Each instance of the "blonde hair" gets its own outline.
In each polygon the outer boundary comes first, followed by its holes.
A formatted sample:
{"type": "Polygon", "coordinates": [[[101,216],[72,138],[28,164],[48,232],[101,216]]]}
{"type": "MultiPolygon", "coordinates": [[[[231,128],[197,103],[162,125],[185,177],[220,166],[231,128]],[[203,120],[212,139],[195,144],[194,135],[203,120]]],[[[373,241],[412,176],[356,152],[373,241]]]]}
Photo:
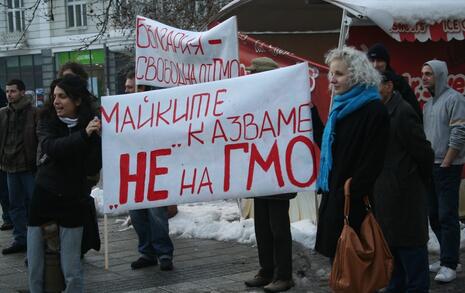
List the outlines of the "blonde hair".
{"type": "MultiPolygon", "coordinates": [[[[351,87],[355,85],[362,85],[378,87],[381,81],[381,76],[379,72],[375,69],[367,57],[365,53],[356,49],[352,47],[343,47],[342,49],[336,48],[329,51],[327,53],[325,56],[325,62],[328,66],[334,60],[340,60],[344,62],[347,66],[349,74],[349,82],[351,87]]],[[[329,79],[331,77],[328,75],[329,79]]]]}

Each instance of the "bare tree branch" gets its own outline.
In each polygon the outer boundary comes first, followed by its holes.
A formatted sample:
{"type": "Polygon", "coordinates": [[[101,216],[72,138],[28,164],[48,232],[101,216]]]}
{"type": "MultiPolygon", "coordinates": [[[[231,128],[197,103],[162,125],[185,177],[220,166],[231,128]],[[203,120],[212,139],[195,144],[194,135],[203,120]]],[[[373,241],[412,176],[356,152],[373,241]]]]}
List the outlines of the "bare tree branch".
{"type": "MultiPolygon", "coordinates": [[[[84,45],[79,49],[86,49],[91,45],[105,38],[111,30],[117,30],[124,36],[133,36],[135,31],[135,20],[137,15],[141,15],[159,21],[168,25],[187,30],[197,30],[204,26],[206,21],[219,11],[222,6],[226,4],[230,0],[124,0],[87,0],[87,6],[92,8],[87,11],[86,17],[97,27],[97,31],[93,36],[81,38],[84,45]],[[103,9],[96,9],[99,5],[103,9]]],[[[14,47],[16,47],[23,42],[32,23],[38,17],[44,17],[48,21],[54,21],[54,4],[53,0],[35,0],[33,4],[23,9],[27,18],[27,24],[23,30],[21,36],[14,47]],[[44,15],[38,15],[38,10],[41,4],[48,4],[48,8],[44,15]]],[[[0,3],[0,6],[8,7],[6,4],[0,3]]]]}

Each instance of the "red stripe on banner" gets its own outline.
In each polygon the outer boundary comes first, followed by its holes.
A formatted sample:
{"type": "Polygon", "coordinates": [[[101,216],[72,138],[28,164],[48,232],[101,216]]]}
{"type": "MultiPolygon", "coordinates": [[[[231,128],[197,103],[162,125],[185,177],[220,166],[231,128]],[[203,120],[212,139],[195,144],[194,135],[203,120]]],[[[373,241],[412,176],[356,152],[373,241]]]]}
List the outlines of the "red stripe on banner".
{"type": "Polygon", "coordinates": [[[444,31],[442,22],[438,23],[436,23],[432,25],[429,26],[431,36],[431,40],[434,41],[444,40],[447,41],[447,33],[445,32],[444,31]]]}
{"type": "Polygon", "coordinates": [[[211,45],[218,45],[222,43],[222,40],[220,39],[213,39],[215,40],[210,40],[207,42],[211,45]]]}

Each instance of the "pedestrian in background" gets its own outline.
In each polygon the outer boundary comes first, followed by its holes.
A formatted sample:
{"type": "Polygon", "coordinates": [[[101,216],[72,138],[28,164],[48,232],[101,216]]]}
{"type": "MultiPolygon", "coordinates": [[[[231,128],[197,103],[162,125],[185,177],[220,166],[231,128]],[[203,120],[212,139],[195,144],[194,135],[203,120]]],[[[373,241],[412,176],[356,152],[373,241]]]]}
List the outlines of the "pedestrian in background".
{"type": "Polygon", "coordinates": [[[98,172],[101,167],[101,141],[100,136],[101,122],[91,110],[91,95],[87,89],[86,82],[77,76],[67,75],[57,81],[52,100],[48,103],[41,114],[37,130],[39,140],[38,165],[36,180],[36,185],[31,203],[28,233],[28,257],[29,263],[28,272],[30,292],[34,293],[43,292],[44,284],[44,232],[42,227],[51,222],[56,223],[59,227],[59,239],[61,268],[63,273],[66,287],[65,292],[84,292],[81,262],[81,244],[83,229],[84,216],[82,209],[88,190],[87,176],[98,172]]]}
{"type": "Polygon", "coordinates": [[[323,194],[319,210],[319,217],[315,249],[320,253],[328,257],[333,261],[337,243],[343,227],[344,219],[344,184],[348,178],[352,178],[349,223],[357,233],[367,212],[363,199],[367,195],[372,202],[373,189],[375,182],[383,167],[384,159],[389,133],[389,117],[386,109],[380,99],[378,88],[381,78],[378,72],[369,61],[365,53],[350,47],[345,47],[341,49],[333,49],[326,54],[326,62],[329,66],[329,76],[330,86],[334,93],[332,108],[323,134],[320,162],[320,169],[317,185],[318,191],[323,194]]]}
{"type": "Polygon", "coordinates": [[[3,249],[1,254],[9,254],[22,252],[26,251],[27,224],[28,214],[28,205],[33,193],[34,183],[34,176],[36,168],[37,136],[35,132],[37,120],[37,109],[33,106],[29,97],[25,95],[25,85],[21,80],[13,79],[6,83],[6,93],[8,101],[8,106],[0,109],[0,170],[7,172],[7,179],[9,198],[9,215],[13,224],[13,235],[14,239],[11,246],[3,249]]]}
{"type": "MultiPolygon", "coordinates": [[[[155,207],[155,208],[132,210],[129,211],[131,222],[138,236],[138,250],[141,256],[131,264],[131,269],[139,269],[157,265],[160,261],[160,270],[165,271],[173,270],[173,258],[174,246],[169,235],[168,207],[155,207]]],[[[127,94],[134,93],[136,88],[135,79],[135,72],[132,71],[127,74],[125,84],[125,91],[127,94]]],[[[138,85],[138,93],[146,90],[145,85],[138,85]]]]}
{"type": "Polygon", "coordinates": [[[394,269],[386,292],[410,292],[425,293],[429,292],[428,252],[427,248],[428,236],[428,192],[430,191],[433,160],[433,153],[430,143],[426,139],[420,118],[410,106],[394,88],[395,75],[391,72],[387,71],[382,74],[383,78],[380,87],[382,102],[386,105],[390,119],[390,130],[386,156],[382,171],[376,181],[374,192],[374,209],[375,215],[394,258],[394,269]]]}
{"type": "Polygon", "coordinates": [[[80,76],[87,84],[89,76],[82,65],[78,63],[74,62],[68,62],[66,63],[60,67],[60,69],[58,73],[58,77],[61,78],[68,74],[80,76]]]}
{"type": "Polygon", "coordinates": [[[450,282],[456,278],[456,271],[461,270],[459,263],[460,231],[458,210],[459,200],[459,190],[463,165],[465,161],[465,97],[458,92],[448,86],[447,80],[448,76],[447,64],[443,61],[437,60],[432,60],[425,63],[421,69],[423,86],[428,89],[432,96],[425,104],[423,109],[424,129],[427,139],[431,142],[434,154],[433,178],[434,188],[429,200],[430,205],[429,214],[430,224],[440,244],[440,261],[430,264],[430,271],[437,272],[435,280],[441,282],[450,282]]]}
{"type": "MultiPolygon", "coordinates": [[[[2,218],[3,222],[0,227],[0,231],[4,231],[13,229],[13,225],[9,216],[9,196],[7,184],[7,176],[4,171],[0,170],[0,203],[2,210],[2,218]]],[[[8,103],[5,92],[0,88],[0,109],[7,106],[8,103]]]]}
{"type": "Polygon", "coordinates": [[[385,72],[391,72],[394,77],[393,85],[394,83],[394,90],[400,93],[401,97],[412,107],[417,114],[422,120],[422,111],[419,104],[415,94],[411,88],[407,81],[403,76],[396,74],[395,70],[391,67],[390,63],[391,59],[388,51],[384,45],[380,43],[377,43],[368,50],[367,54],[374,67],[378,70],[381,74],[385,72]]]}
{"type": "MultiPolygon", "coordinates": [[[[245,281],[245,285],[249,287],[264,287],[265,292],[280,292],[288,290],[294,286],[294,282],[292,276],[292,238],[290,229],[289,208],[289,201],[297,195],[296,193],[254,197],[254,223],[260,269],[254,278],[245,281]]],[[[275,61],[267,57],[260,57],[252,60],[251,66],[245,68],[252,74],[263,72],[275,69],[279,67],[275,61]]]]}

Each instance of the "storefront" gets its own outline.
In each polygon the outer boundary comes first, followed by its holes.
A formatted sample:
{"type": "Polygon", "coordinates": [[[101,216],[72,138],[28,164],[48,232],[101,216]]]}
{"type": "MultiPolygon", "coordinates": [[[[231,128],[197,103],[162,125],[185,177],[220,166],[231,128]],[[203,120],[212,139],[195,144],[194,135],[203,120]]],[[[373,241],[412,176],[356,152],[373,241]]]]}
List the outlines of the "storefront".
{"type": "Polygon", "coordinates": [[[27,55],[3,57],[0,58],[0,86],[3,90],[7,82],[12,79],[19,79],[24,82],[28,93],[35,98],[37,96],[42,100],[44,91],[43,87],[42,70],[42,55],[38,54],[33,55],[27,55]]]}
{"type": "Polygon", "coordinates": [[[61,66],[69,62],[75,62],[81,64],[89,75],[88,85],[89,83],[89,89],[97,98],[106,94],[105,69],[105,53],[104,49],[97,49],[95,50],[89,50],[75,51],[55,53],[55,69],[57,73],[61,66]]]}

